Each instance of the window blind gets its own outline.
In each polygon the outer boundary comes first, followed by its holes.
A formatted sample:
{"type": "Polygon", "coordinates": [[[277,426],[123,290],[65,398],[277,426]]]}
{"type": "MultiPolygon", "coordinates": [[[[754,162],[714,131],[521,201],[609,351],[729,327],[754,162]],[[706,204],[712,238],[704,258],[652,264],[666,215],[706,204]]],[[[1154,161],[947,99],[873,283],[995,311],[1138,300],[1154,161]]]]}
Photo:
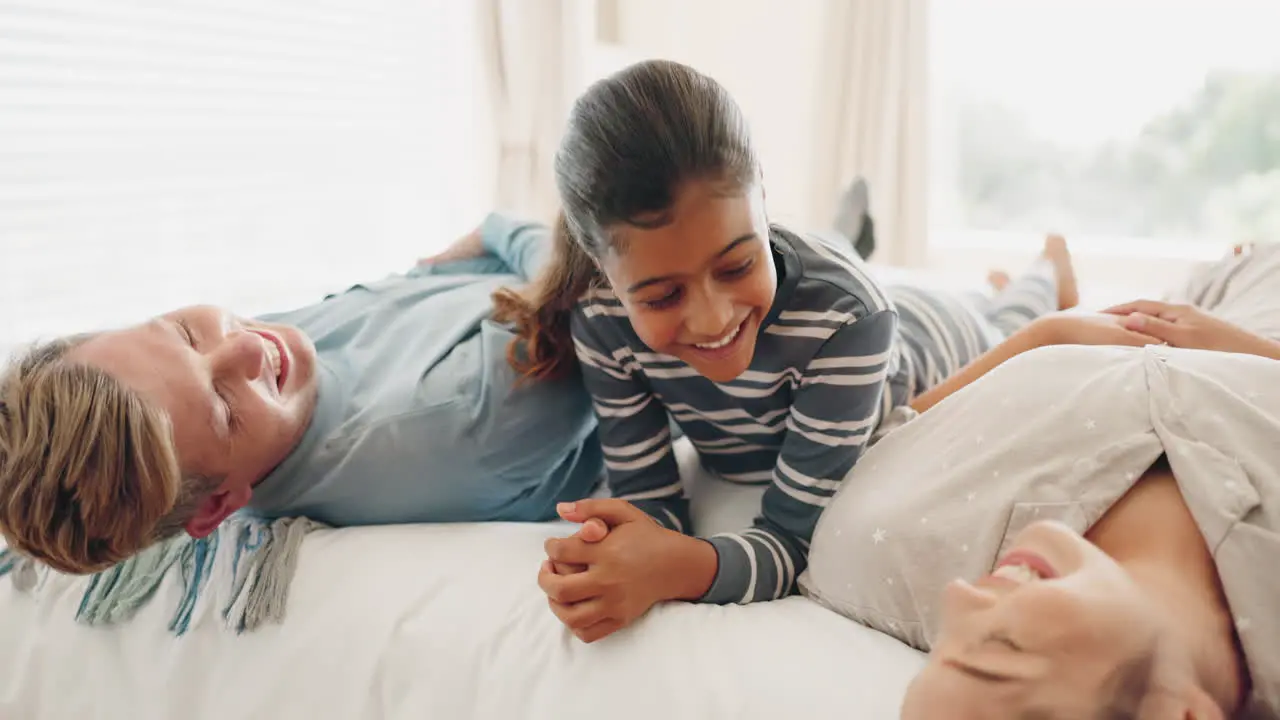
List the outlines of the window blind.
{"type": "Polygon", "coordinates": [[[479,219],[478,182],[468,161],[476,145],[475,60],[470,3],[448,0],[26,0],[0,3],[0,347],[51,335],[120,324],[196,301],[227,305],[247,315],[317,300],[324,292],[406,268],[417,257],[445,244],[479,219]]]}

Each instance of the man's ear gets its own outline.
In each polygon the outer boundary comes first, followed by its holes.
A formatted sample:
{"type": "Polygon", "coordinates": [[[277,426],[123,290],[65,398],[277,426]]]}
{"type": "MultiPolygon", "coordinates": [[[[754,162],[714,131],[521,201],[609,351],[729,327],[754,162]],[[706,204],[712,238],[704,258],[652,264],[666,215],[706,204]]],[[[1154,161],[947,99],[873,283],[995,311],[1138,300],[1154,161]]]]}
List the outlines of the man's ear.
{"type": "Polygon", "coordinates": [[[252,488],[248,485],[241,485],[231,488],[220,488],[202,502],[192,517],[184,526],[188,534],[194,538],[202,538],[208,536],[230,515],[247,505],[252,496],[252,488]]]}

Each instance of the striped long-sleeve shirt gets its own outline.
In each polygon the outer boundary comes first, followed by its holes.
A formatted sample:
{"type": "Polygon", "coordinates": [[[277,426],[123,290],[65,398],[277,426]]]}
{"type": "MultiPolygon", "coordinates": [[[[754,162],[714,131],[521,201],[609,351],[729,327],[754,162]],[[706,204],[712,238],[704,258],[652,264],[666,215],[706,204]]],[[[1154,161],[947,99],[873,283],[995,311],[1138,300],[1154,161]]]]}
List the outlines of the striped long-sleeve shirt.
{"type": "Polygon", "coordinates": [[[760,330],[750,369],[731,382],[715,383],[675,357],[651,351],[636,335],[617,297],[608,289],[593,290],[580,302],[571,321],[572,332],[585,383],[595,403],[612,495],[633,502],[669,529],[689,531],[688,507],[674,458],[668,413],[695,445],[704,466],[729,481],[767,484],[760,513],[751,529],[708,538],[718,553],[718,572],[703,602],[739,604],[787,596],[805,566],[809,541],[818,517],[860,455],[885,409],[906,399],[886,390],[891,385],[902,388],[894,309],[861,264],[819,241],[774,228],[770,238],[779,278],[775,301],[760,330]]]}

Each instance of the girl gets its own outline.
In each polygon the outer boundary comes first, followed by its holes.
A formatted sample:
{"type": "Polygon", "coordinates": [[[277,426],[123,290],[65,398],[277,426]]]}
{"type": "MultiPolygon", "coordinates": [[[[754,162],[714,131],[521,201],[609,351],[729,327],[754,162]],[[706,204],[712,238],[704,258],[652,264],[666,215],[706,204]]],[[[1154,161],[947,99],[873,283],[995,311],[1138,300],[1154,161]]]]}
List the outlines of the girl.
{"type": "MultiPolygon", "coordinates": [[[[561,205],[551,265],[527,295],[507,290],[497,295],[498,316],[514,323],[523,342],[512,344],[512,364],[531,380],[558,377],[579,365],[598,414],[612,500],[580,502],[561,508],[562,518],[577,522],[597,519],[575,537],[551,540],[540,580],[556,614],[586,642],[606,636],[665,599],[742,604],[786,596],[803,570],[813,525],[887,412],[978,355],[1012,329],[1044,313],[1075,303],[1066,246],[1056,239],[1032,273],[1009,286],[983,316],[936,296],[913,290],[892,301],[849,252],[768,223],[759,163],[740,110],[721,86],[685,65],[649,60],[596,84],[575,104],[555,163],[561,205]],[[732,482],[768,483],[761,514],[750,530],[703,539],[689,537],[688,507],[672,452],[671,418],[690,438],[704,466],[732,482]]],[[[1118,343],[1141,337],[1110,324],[1118,343]]]]}

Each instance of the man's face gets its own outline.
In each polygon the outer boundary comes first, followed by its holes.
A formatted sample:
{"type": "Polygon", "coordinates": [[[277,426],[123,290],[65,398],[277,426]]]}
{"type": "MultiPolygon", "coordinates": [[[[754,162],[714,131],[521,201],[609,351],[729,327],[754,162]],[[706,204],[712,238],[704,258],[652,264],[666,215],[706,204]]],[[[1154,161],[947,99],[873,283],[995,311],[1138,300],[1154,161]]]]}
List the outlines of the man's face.
{"type": "Polygon", "coordinates": [[[182,472],[226,479],[215,494],[221,498],[198,511],[192,535],[201,535],[248,501],[252,487],[278,466],[300,441],[314,410],[317,391],[315,350],[309,339],[293,327],[262,324],[240,319],[217,307],[193,306],[163,315],[141,325],[99,334],[74,350],[71,359],[98,367],[168,414],[182,472]]]}

